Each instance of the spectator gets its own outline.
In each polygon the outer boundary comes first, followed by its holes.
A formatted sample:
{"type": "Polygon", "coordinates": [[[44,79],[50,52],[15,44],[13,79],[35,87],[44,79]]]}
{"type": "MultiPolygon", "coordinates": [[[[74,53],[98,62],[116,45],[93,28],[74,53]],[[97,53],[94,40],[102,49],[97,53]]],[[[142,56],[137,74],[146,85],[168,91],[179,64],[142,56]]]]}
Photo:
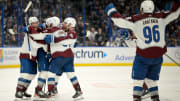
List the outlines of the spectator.
{"type": "Polygon", "coordinates": [[[38,9],[38,5],[36,3],[32,10],[33,17],[34,16],[38,16],[39,10],[38,9]]]}
{"type": "Polygon", "coordinates": [[[177,46],[180,46],[180,26],[178,26],[176,34],[177,42],[177,46]]]}
{"type": "Polygon", "coordinates": [[[177,27],[176,37],[179,38],[180,38],[180,26],[177,27]]]}
{"type": "Polygon", "coordinates": [[[171,47],[177,46],[176,45],[176,40],[175,40],[171,37],[169,37],[167,41],[167,45],[171,47]]]}
{"type": "MultiPolygon", "coordinates": [[[[76,29],[78,33],[78,39],[77,39],[79,43],[79,45],[82,45],[83,43],[84,32],[83,34],[84,30],[84,26],[83,22],[79,22],[81,23],[79,25],[76,29]]],[[[86,33],[85,32],[85,34],[86,34],[86,33]]]]}
{"type": "Polygon", "coordinates": [[[104,33],[103,33],[101,28],[98,28],[98,34],[96,34],[95,38],[96,42],[96,46],[104,46],[105,44],[105,38],[104,33]]]}
{"type": "Polygon", "coordinates": [[[106,42],[106,46],[109,47],[115,47],[115,43],[113,39],[113,38],[112,36],[108,42],[106,42]]]}
{"type": "Polygon", "coordinates": [[[170,46],[173,47],[177,46],[177,40],[175,38],[171,38],[171,42],[170,46]]]}
{"type": "Polygon", "coordinates": [[[17,44],[15,36],[17,35],[17,29],[16,25],[13,25],[13,23],[11,19],[8,19],[7,22],[7,24],[5,28],[5,34],[4,32],[5,40],[5,45],[8,46],[16,46],[17,45],[16,42],[17,44]]]}
{"type": "Polygon", "coordinates": [[[94,44],[95,42],[95,37],[97,33],[97,32],[94,27],[92,27],[89,33],[89,36],[87,33],[87,36],[89,40],[92,45],[96,45],[94,44]]]}
{"type": "Polygon", "coordinates": [[[124,42],[124,39],[122,38],[120,33],[118,33],[116,38],[115,39],[115,46],[120,47],[122,47],[124,42]]]}

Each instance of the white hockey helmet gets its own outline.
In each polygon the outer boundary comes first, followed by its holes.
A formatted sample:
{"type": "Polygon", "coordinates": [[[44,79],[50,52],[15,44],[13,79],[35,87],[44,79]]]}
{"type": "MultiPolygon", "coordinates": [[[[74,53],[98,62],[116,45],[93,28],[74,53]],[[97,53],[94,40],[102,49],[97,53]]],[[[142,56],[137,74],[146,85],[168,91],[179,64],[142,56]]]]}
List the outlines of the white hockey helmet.
{"type": "Polygon", "coordinates": [[[71,17],[66,17],[68,18],[65,18],[64,22],[71,25],[71,27],[75,27],[76,26],[76,22],[75,18],[71,17]]]}
{"type": "Polygon", "coordinates": [[[57,17],[56,16],[52,17],[52,18],[54,22],[53,23],[53,27],[58,27],[60,24],[60,19],[57,17]]]}
{"type": "Polygon", "coordinates": [[[141,5],[140,10],[141,10],[145,13],[153,13],[154,9],[155,9],[154,2],[151,0],[146,0],[142,2],[141,5]]]}
{"type": "Polygon", "coordinates": [[[47,18],[46,20],[46,24],[49,28],[50,26],[51,24],[52,26],[53,27],[58,27],[60,24],[60,19],[57,17],[49,17],[51,18],[47,18]]]}
{"type": "Polygon", "coordinates": [[[39,22],[37,18],[38,17],[30,17],[28,21],[30,25],[35,22],[39,22]]]}
{"type": "Polygon", "coordinates": [[[50,27],[50,26],[53,22],[54,21],[50,18],[47,18],[45,22],[48,27],[50,27]]]}

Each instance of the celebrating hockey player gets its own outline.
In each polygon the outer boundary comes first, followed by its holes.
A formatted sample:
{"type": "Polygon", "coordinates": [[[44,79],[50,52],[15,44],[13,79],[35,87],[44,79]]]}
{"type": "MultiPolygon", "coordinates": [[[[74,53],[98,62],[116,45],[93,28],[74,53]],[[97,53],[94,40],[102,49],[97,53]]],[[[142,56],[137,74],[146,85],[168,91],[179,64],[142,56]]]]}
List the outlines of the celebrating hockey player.
{"type": "Polygon", "coordinates": [[[151,96],[152,101],[160,101],[159,97],[157,80],[158,82],[159,78],[159,75],[161,70],[161,66],[163,62],[163,54],[165,54],[167,50],[165,40],[165,31],[166,25],[173,21],[173,20],[177,19],[180,13],[179,2],[174,3],[173,8],[168,12],[162,12],[154,13],[155,6],[154,5],[153,1],[149,0],[146,0],[141,3],[141,7],[140,8],[141,14],[137,15],[131,16],[129,20],[119,14],[112,3],[107,6],[105,11],[109,17],[110,16],[115,25],[122,28],[127,28],[132,30],[137,38],[137,43],[136,56],[134,61],[132,73],[132,77],[134,82],[133,93],[133,101],[141,101],[141,97],[143,92],[143,88],[142,87],[144,82],[146,83],[151,96]]]}
{"type": "Polygon", "coordinates": [[[53,22],[54,27],[52,29],[53,36],[51,35],[47,35],[45,38],[46,42],[49,44],[51,44],[51,53],[52,59],[50,63],[49,69],[48,80],[48,94],[51,99],[54,95],[53,89],[55,88],[55,78],[57,74],[62,74],[60,73],[65,72],[70,80],[76,92],[74,96],[72,97],[76,100],[77,99],[82,99],[82,92],[78,81],[76,76],[74,72],[74,55],[72,51],[72,49],[76,40],[77,35],[74,29],[76,25],[76,20],[73,18],[69,17],[64,20],[64,28],[66,29],[65,31],[61,29],[54,25],[57,25],[56,22],[53,22]],[[52,39],[53,39],[54,36],[54,43],[52,39]]]}
{"type": "Polygon", "coordinates": [[[38,86],[35,91],[35,96],[47,98],[46,94],[40,91],[37,90],[39,90],[38,88],[39,86],[43,86],[44,83],[47,77],[46,74],[47,76],[48,67],[48,63],[46,58],[46,54],[45,52],[47,48],[46,44],[44,40],[36,40],[32,37],[29,35],[38,34],[41,32],[42,32],[42,28],[39,27],[39,23],[37,18],[35,17],[31,17],[30,16],[29,21],[30,26],[26,27],[25,31],[28,32],[29,36],[29,43],[28,43],[28,35],[26,34],[24,38],[24,42],[21,49],[20,56],[21,69],[20,70],[20,77],[19,77],[17,86],[16,91],[16,95],[15,93],[16,100],[20,100],[25,98],[26,97],[31,97],[31,95],[27,94],[26,91],[31,82],[36,75],[37,73],[37,62],[35,61],[38,61],[38,65],[40,73],[39,72],[38,82],[38,86]],[[28,45],[29,44],[31,49],[31,53],[33,54],[29,54],[28,45]],[[33,56],[30,56],[31,55],[33,56]]]}
{"type": "MultiPolygon", "coordinates": [[[[44,33],[48,33],[53,34],[54,30],[59,29],[60,19],[58,17],[54,16],[54,17],[47,18],[46,20],[46,24],[47,28],[42,32],[44,33]]],[[[57,87],[59,78],[62,74],[63,73],[58,73],[57,75],[56,73],[55,82],[55,86],[53,90],[53,92],[55,95],[58,94],[58,90],[57,87]]],[[[48,62],[49,60],[48,64],[51,64],[49,63],[51,58],[50,48],[50,44],[48,43],[48,47],[47,52],[48,62]]],[[[49,36],[48,35],[45,39],[45,40],[47,43],[49,39],[48,40],[49,36]]],[[[42,87],[41,88],[42,90],[42,87]]]]}

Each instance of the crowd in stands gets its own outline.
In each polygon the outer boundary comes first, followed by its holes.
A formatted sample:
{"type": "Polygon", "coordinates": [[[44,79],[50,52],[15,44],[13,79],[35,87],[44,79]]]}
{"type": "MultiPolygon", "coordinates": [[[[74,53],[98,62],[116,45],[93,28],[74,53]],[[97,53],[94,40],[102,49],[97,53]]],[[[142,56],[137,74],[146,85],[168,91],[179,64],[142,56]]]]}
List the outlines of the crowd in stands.
{"type": "MultiPolygon", "coordinates": [[[[128,46],[124,42],[124,34],[128,35],[132,35],[133,32],[127,29],[118,28],[112,24],[107,16],[104,11],[105,7],[108,3],[109,0],[33,0],[33,6],[28,13],[28,16],[37,16],[42,24],[47,17],[56,16],[61,16],[61,21],[66,17],[70,16],[75,17],[77,21],[77,25],[76,30],[78,33],[78,39],[77,41],[79,46],[100,46],[121,47],[128,46]],[[85,23],[83,23],[83,8],[85,8],[85,23]],[[84,32],[84,25],[86,29],[84,32]]],[[[23,39],[23,30],[22,30],[25,25],[24,14],[22,18],[21,8],[25,8],[26,4],[27,4],[28,0],[0,0],[0,4],[5,4],[4,5],[4,46],[21,46],[23,39]],[[16,15],[19,14],[19,16],[16,15]]],[[[111,0],[114,2],[117,9],[123,16],[127,17],[139,13],[140,4],[142,0],[111,0]]],[[[166,38],[167,46],[180,46],[180,18],[174,21],[167,26],[166,33],[166,38]]],[[[167,11],[171,9],[172,0],[154,0],[156,7],[156,11],[167,11]]],[[[0,46],[2,46],[2,5],[1,5],[0,16],[0,46]]],[[[131,41],[131,37],[127,36],[126,39],[131,41]]]]}

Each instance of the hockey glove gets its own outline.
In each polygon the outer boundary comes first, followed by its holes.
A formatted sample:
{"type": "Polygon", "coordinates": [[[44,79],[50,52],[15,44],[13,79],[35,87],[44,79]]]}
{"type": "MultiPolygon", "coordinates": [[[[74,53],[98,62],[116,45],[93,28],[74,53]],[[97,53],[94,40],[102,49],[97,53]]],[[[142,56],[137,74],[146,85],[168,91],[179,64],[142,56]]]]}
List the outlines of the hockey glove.
{"type": "Polygon", "coordinates": [[[27,33],[29,32],[29,26],[25,26],[24,28],[24,32],[27,33]]]}
{"type": "Polygon", "coordinates": [[[79,43],[75,42],[74,47],[75,48],[79,45],[77,44],[79,43]]]}
{"type": "Polygon", "coordinates": [[[40,24],[38,26],[43,29],[47,28],[46,27],[46,24],[44,23],[40,24]]]}
{"type": "Polygon", "coordinates": [[[53,35],[46,35],[46,37],[44,39],[47,44],[49,44],[53,42],[53,35]]]}
{"type": "Polygon", "coordinates": [[[110,16],[114,13],[118,11],[116,10],[114,5],[115,4],[111,3],[110,4],[106,6],[105,11],[105,13],[109,16],[110,16]]]}

